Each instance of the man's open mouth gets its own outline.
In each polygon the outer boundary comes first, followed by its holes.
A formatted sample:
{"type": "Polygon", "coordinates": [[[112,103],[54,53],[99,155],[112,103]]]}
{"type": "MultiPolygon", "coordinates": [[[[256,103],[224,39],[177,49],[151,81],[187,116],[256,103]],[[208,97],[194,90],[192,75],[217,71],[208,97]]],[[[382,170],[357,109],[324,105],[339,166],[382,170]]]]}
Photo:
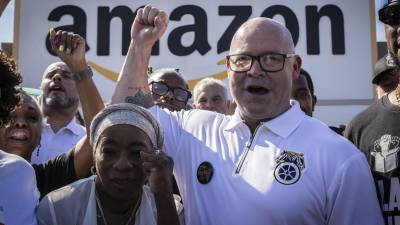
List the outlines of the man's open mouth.
{"type": "Polygon", "coordinates": [[[56,84],[56,85],[51,86],[49,89],[49,93],[54,91],[65,92],[65,90],[63,86],[59,85],[56,84]]]}
{"type": "Polygon", "coordinates": [[[269,93],[270,90],[264,87],[260,86],[252,85],[254,86],[249,86],[246,88],[246,92],[247,91],[252,94],[259,95],[263,95],[269,93]]]}

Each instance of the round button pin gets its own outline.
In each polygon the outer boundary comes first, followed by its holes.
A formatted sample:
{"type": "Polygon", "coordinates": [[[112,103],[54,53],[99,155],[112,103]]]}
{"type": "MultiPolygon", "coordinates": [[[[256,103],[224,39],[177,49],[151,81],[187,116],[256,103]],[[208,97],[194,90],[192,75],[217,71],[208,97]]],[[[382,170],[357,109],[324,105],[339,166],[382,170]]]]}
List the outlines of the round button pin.
{"type": "Polygon", "coordinates": [[[213,167],[210,162],[205,161],[200,164],[197,170],[197,177],[198,181],[202,184],[206,184],[210,182],[213,176],[213,167]]]}

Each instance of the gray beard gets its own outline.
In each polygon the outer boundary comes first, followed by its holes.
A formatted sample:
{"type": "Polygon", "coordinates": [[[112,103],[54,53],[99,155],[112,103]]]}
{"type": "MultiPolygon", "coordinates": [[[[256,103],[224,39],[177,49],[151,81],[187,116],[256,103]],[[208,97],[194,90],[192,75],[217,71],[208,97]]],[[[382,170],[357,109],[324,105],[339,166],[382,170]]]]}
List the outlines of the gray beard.
{"type": "Polygon", "coordinates": [[[76,105],[77,101],[77,100],[70,98],[64,97],[60,97],[56,96],[58,97],[48,98],[50,97],[45,98],[44,103],[47,107],[55,109],[63,109],[70,108],[76,105]]]}

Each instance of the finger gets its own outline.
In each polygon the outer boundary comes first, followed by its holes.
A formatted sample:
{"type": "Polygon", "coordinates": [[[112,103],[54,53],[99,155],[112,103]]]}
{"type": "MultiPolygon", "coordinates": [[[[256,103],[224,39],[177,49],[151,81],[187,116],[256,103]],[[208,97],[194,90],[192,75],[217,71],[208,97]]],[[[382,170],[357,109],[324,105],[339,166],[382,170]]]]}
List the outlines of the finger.
{"type": "Polygon", "coordinates": [[[148,16],[150,11],[152,7],[150,5],[146,5],[143,10],[142,18],[142,22],[145,24],[150,25],[150,23],[148,21],[148,16]]]}
{"type": "Polygon", "coordinates": [[[56,48],[55,43],[56,33],[54,29],[55,28],[50,28],[49,31],[49,37],[51,46],[53,51],[55,51],[56,48]]]}
{"type": "Polygon", "coordinates": [[[66,40],[66,44],[65,48],[66,50],[66,54],[70,54],[73,48],[72,43],[73,34],[72,32],[68,32],[67,35],[66,40]]]}
{"type": "Polygon", "coordinates": [[[155,28],[153,30],[154,33],[158,34],[158,36],[161,36],[165,31],[168,25],[169,20],[168,16],[164,11],[160,11],[157,16],[156,16],[154,20],[154,24],[155,28]]]}
{"type": "Polygon", "coordinates": [[[153,7],[153,9],[152,7],[148,15],[148,20],[149,24],[153,25],[154,23],[155,17],[158,15],[159,11],[158,9],[153,7]]]}
{"type": "Polygon", "coordinates": [[[151,175],[153,173],[157,172],[163,174],[171,174],[172,176],[172,169],[171,169],[168,167],[163,166],[158,164],[159,163],[151,162],[145,162],[143,163],[142,164],[142,169],[147,176],[151,175]]]}
{"type": "Polygon", "coordinates": [[[134,23],[144,24],[143,23],[143,18],[142,20],[143,14],[143,8],[140,8],[137,12],[134,23]]]}
{"type": "Polygon", "coordinates": [[[149,177],[152,173],[156,171],[156,168],[152,166],[148,163],[144,163],[143,165],[142,163],[142,170],[146,177],[149,177]]]}
{"type": "Polygon", "coordinates": [[[80,38],[81,37],[77,34],[73,34],[71,42],[72,42],[71,45],[73,50],[77,48],[79,44],[80,38]]]}
{"type": "Polygon", "coordinates": [[[155,151],[150,152],[146,152],[142,151],[141,150],[140,155],[142,162],[153,162],[162,160],[167,156],[161,152],[158,154],[155,153],[155,151]]]}
{"type": "Polygon", "coordinates": [[[64,52],[66,45],[66,41],[68,33],[69,32],[63,31],[62,30],[61,37],[61,41],[59,49],[60,52],[64,52]]]}
{"type": "Polygon", "coordinates": [[[59,48],[61,44],[62,31],[60,30],[59,29],[56,33],[55,42],[55,46],[57,49],[58,52],[59,50],[59,48]]]}
{"type": "Polygon", "coordinates": [[[143,162],[142,164],[142,168],[147,171],[149,172],[150,170],[150,172],[156,170],[156,169],[161,167],[160,166],[158,163],[154,162],[143,162]]]}

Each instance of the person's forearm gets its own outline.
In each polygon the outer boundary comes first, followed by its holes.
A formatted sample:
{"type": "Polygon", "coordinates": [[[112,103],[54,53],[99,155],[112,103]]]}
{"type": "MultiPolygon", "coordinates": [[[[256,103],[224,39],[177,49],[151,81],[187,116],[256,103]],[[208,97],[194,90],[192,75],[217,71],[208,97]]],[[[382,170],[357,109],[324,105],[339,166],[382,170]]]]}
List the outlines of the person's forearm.
{"type": "Polygon", "coordinates": [[[160,225],[179,225],[179,220],[172,192],[168,193],[156,193],[154,194],[157,211],[157,224],[160,225]]]}
{"type": "Polygon", "coordinates": [[[90,174],[90,170],[93,165],[93,151],[91,145],[90,145],[88,137],[83,137],[76,145],[74,149],[74,167],[77,179],[82,179],[86,177],[90,174]]]}
{"type": "Polygon", "coordinates": [[[82,80],[78,81],[76,81],[76,87],[78,92],[79,98],[81,105],[84,119],[86,128],[86,133],[89,134],[90,130],[89,131],[91,122],[96,114],[105,107],[102,99],[97,89],[93,80],[90,76],[85,76],[82,80]]]}
{"type": "MultiPolygon", "coordinates": [[[[104,108],[104,104],[100,95],[94,83],[93,79],[89,76],[85,76],[82,80],[76,82],[76,86],[82,108],[85,124],[87,136],[90,132],[90,125],[92,121],[96,114],[104,108]]],[[[81,179],[87,177],[93,164],[93,152],[88,137],[84,137],[81,141],[78,142],[75,148],[74,153],[74,165],[76,174],[78,179],[81,179]]]]}
{"type": "Polygon", "coordinates": [[[128,51],[127,55],[120,73],[115,91],[112,97],[111,103],[115,103],[128,102],[138,104],[143,106],[147,108],[153,105],[152,99],[150,93],[148,82],[147,70],[151,53],[151,47],[140,46],[136,45],[132,40],[131,42],[128,51]]]}

